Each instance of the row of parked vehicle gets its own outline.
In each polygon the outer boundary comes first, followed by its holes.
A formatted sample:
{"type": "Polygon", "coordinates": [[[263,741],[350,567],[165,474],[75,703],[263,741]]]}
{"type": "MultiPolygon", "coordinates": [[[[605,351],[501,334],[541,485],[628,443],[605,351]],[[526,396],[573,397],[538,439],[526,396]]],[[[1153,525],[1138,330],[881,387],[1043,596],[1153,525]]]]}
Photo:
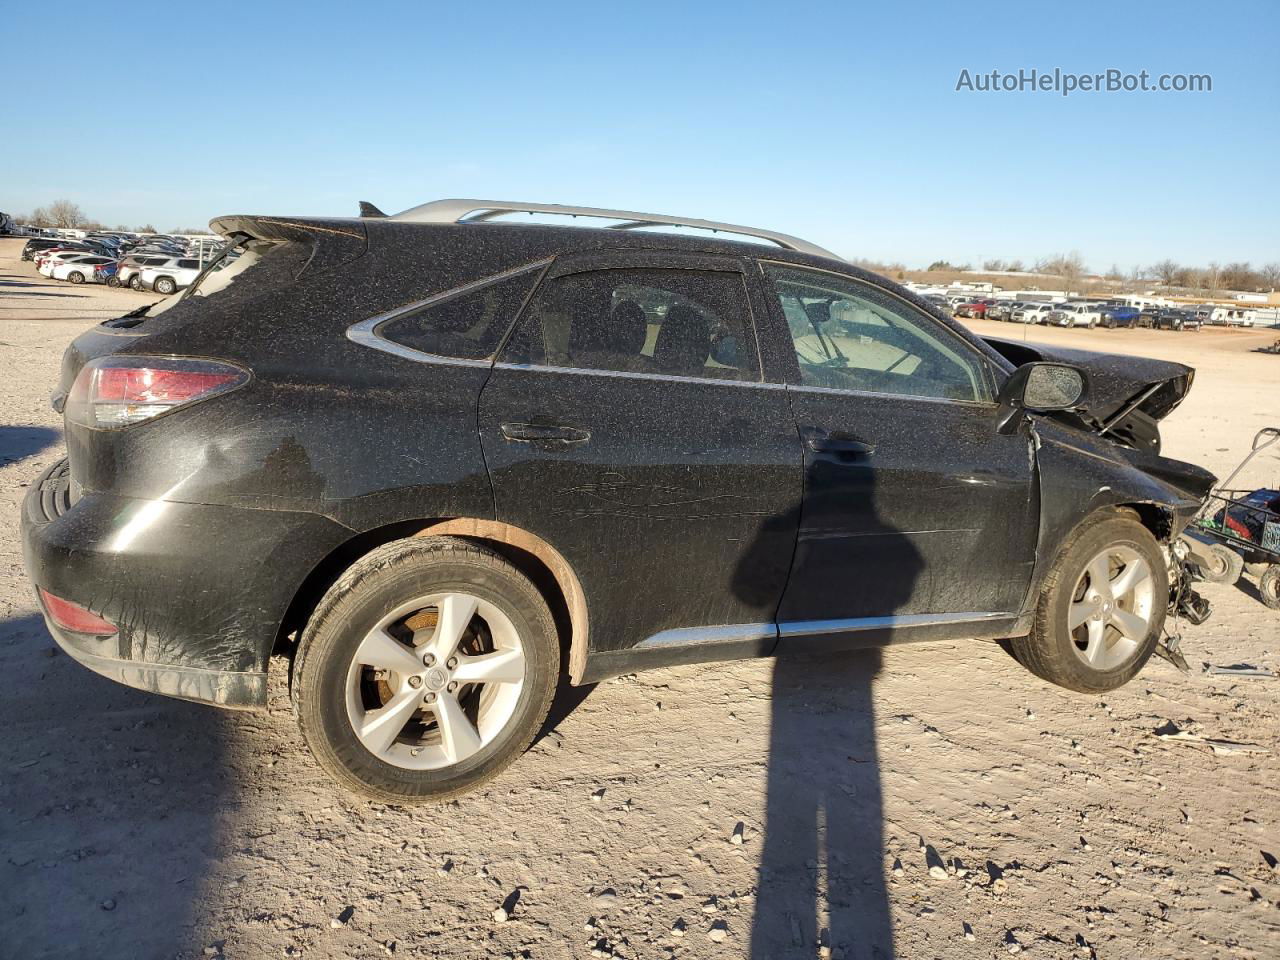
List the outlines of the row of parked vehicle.
{"type": "Polygon", "coordinates": [[[197,246],[179,237],[160,235],[136,238],[121,234],[89,234],[84,239],[33,238],[24,245],[22,259],[34,262],[42,275],[75,284],[102,283],[112,287],[127,286],[135,290],[150,290],[167,295],[191,285],[199,274],[205,262],[217,253],[217,248],[206,243],[197,246]]]}
{"type": "Polygon", "coordinates": [[[1180,330],[1200,330],[1205,324],[1217,322],[1233,325],[1252,326],[1254,321],[1242,311],[1234,311],[1240,316],[1225,316],[1225,309],[1210,304],[1187,307],[1151,307],[1139,308],[1120,300],[1075,300],[1057,303],[987,298],[974,298],[970,295],[928,294],[925,298],[952,316],[1065,327],[1143,328],[1180,330]]]}

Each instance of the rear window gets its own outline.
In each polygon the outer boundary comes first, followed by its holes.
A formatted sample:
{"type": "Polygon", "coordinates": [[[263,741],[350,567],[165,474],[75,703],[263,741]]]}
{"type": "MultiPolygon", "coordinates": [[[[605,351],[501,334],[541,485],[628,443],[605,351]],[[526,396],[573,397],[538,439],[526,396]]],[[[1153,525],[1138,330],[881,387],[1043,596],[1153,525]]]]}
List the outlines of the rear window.
{"type": "MultiPolygon", "coordinates": [[[[313,250],[311,244],[294,241],[268,241],[252,240],[241,249],[238,258],[224,260],[203,276],[198,285],[192,287],[181,297],[173,297],[150,310],[146,317],[154,317],[174,308],[189,309],[198,304],[216,302],[218,309],[234,309],[239,304],[255,298],[270,290],[293,283],[310,260],[313,250]]],[[[197,269],[201,267],[200,261],[183,259],[176,261],[172,258],[156,258],[151,266],[174,263],[188,264],[197,269]]]]}
{"type": "Polygon", "coordinates": [[[492,356],[543,272],[543,265],[539,264],[505,273],[401,307],[387,315],[387,319],[375,325],[374,330],[378,337],[427,354],[462,359],[483,359],[492,356]]]}

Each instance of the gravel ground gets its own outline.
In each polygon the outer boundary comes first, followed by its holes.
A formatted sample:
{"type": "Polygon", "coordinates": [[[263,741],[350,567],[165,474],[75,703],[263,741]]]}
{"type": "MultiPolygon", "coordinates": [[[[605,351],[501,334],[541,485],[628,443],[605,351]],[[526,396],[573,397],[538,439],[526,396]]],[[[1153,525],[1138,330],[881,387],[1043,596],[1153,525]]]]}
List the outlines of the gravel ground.
{"type": "MultiPolygon", "coordinates": [[[[91,323],[146,302],[143,294],[46,282],[17,258],[20,243],[0,240],[0,568],[0,726],[0,957],[621,957],[638,958],[941,957],[1268,958],[1280,956],[1280,805],[1276,801],[1280,680],[1207,672],[1207,665],[1254,664],[1280,673],[1280,615],[1263,607],[1252,584],[1205,588],[1218,610],[1206,626],[1184,628],[1189,677],[1156,659],[1133,684],[1104,698],[1075,695],[1035,680],[992,643],[921,644],[870,655],[684,667],[619,679],[559,697],[553,726],[514,767],[483,791],[441,807],[404,808],[361,802],[334,790],[305,753],[289,711],[279,662],[269,712],[239,715],[132,691],[95,676],[53,649],[22,571],[17,517],[26,486],[61,453],[60,422],[46,403],[65,343],[91,323]],[[1167,736],[1169,727],[1246,746],[1223,747],[1167,736]]],[[[1251,351],[1278,333],[1035,330],[1032,338],[1184,360],[1199,369],[1190,399],[1166,421],[1166,452],[1225,472],[1260,425],[1280,419],[1280,359],[1251,351]]],[[[1023,329],[979,322],[976,327],[1018,337],[1023,329]]]]}

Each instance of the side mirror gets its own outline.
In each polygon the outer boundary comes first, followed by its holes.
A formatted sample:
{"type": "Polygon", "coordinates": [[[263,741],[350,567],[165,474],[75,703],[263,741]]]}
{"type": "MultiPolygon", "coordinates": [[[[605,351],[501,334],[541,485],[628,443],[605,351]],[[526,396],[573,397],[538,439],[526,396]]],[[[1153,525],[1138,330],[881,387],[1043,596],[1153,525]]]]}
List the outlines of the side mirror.
{"type": "Polygon", "coordinates": [[[1008,432],[1015,426],[1025,411],[1040,413],[1079,408],[1087,395],[1088,385],[1086,374],[1077,367],[1053,362],[1034,362],[1019,366],[1006,382],[999,395],[1000,412],[998,428],[1001,432],[1008,432]]]}

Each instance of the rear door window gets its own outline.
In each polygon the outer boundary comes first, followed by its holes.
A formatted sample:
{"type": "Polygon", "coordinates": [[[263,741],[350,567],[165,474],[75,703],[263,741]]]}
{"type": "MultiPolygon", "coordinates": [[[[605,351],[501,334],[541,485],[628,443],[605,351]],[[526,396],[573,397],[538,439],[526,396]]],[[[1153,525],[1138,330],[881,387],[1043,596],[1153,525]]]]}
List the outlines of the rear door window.
{"type": "Polygon", "coordinates": [[[570,274],[549,280],[540,287],[502,358],[503,362],[643,374],[752,381],[759,380],[759,364],[743,277],[740,273],[713,270],[636,268],[597,270],[570,274]]]}

